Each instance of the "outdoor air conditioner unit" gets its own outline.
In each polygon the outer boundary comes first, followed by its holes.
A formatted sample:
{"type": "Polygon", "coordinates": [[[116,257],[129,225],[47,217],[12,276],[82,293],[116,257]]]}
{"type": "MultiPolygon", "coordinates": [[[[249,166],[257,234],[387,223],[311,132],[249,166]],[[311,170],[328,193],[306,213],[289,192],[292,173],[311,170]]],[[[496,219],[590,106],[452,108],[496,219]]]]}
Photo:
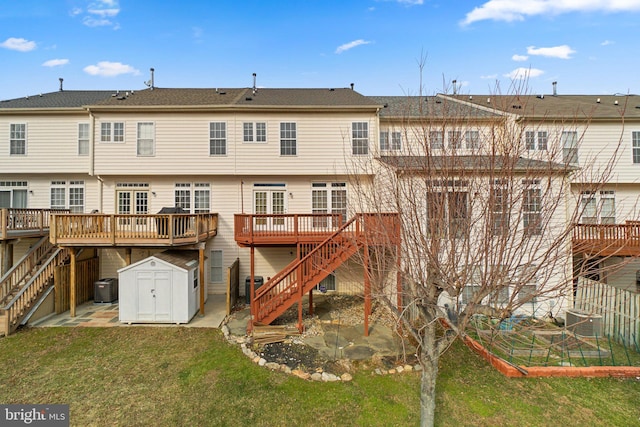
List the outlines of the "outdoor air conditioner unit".
{"type": "Polygon", "coordinates": [[[600,315],[587,313],[577,310],[567,310],[566,315],[566,326],[568,330],[578,335],[585,336],[602,336],[602,316],[600,315]]]}

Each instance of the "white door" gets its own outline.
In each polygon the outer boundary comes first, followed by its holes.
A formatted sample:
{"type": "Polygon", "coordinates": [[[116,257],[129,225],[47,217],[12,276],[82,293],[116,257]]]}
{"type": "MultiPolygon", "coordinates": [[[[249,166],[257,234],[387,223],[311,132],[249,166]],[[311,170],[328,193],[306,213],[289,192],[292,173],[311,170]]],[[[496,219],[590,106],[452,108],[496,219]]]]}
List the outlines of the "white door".
{"type": "MultiPolygon", "coordinates": [[[[281,189],[266,189],[262,190],[254,190],[254,213],[258,215],[265,214],[269,215],[286,213],[285,202],[285,190],[281,189]]],[[[285,218],[269,217],[267,218],[256,218],[254,226],[256,229],[265,230],[272,230],[283,229],[285,224],[285,218]]]]}
{"type": "Polygon", "coordinates": [[[142,321],[165,321],[169,322],[172,320],[171,289],[172,285],[171,280],[171,271],[141,271],[136,273],[137,295],[137,320],[142,321]]]}

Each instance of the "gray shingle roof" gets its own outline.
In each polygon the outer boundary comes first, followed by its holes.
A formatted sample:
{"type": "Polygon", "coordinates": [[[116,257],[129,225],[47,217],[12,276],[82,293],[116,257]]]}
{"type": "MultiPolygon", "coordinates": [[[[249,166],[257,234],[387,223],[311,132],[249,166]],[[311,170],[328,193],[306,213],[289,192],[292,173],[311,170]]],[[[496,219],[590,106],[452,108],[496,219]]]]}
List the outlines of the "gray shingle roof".
{"type": "Polygon", "coordinates": [[[481,173],[492,171],[499,171],[506,169],[519,173],[541,172],[554,173],[571,171],[573,168],[560,163],[536,160],[521,157],[513,158],[502,156],[474,155],[457,155],[455,156],[381,156],[380,161],[387,164],[398,170],[405,171],[423,172],[448,170],[455,171],[468,171],[481,173]]]}
{"type": "Polygon", "coordinates": [[[531,119],[583,119],[603,120],[620,119],[624,114],[624,118],[640,118],[640,96],[636,95],[508,95],[458,95],[452,98],[479,106],[495,109],[531,119]]]}
{"type": "Polygon", "coordinates": [[[370,99],[384,107],[380,111],[380,117],[389,119],[422,118],[441,119],[447,117],[451,117],[461,119],[465,118],[484,119],[499,117],[501,115],[486,109],[477,108],[472,105],[467,105],[450,100],[445,98],[433,96],[371,96],[370,99]]]}
{"type": "Polygon", "coordinates": [[[94,104],[111,97],[116,91],[87,91],[65,90],[63,91],[52,92],[26,97],[0,101],[0,111],[4,109],[38,109],[61,108],[81,108],[85,105],[94,104]]]}
{"type": "Polygon", "coordinates": [[[374,108],[378,105],[370,99],[350,89],[280,89],[260,88],[254,93],[251,88],[196,88],[192,89],[180,88],[156,88],[126,93],[120,92],[119,96],[110,98],[97,103],[96,107],[135,106],[161,107],[180,106],[188,107],[209,106],[284,107],[369,107],[374,108]]]}

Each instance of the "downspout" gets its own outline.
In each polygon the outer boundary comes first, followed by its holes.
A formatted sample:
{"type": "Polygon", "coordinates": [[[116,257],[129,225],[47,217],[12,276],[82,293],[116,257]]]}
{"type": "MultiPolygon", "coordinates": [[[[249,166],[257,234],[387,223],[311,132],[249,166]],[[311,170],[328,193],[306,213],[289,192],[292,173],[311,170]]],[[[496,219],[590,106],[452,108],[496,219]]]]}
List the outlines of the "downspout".
{"type": "Polygon", "coordinates": [[[99,212],[103,212],[103,193],[104,181],[99,175],[95,175],[95,140],[96,142],[95,133],[95,122],[96,120],[94,114],[88,108],[90,119],[90,155],[89,176],[94,176],[99,182],[99,206],[98,208],[99,212]]]}

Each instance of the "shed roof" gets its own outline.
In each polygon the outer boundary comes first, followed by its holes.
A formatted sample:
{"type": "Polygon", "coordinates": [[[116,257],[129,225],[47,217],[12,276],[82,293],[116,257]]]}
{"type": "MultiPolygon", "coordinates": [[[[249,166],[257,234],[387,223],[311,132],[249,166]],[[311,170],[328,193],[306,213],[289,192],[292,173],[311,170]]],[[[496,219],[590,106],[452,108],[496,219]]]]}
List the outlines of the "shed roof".
{"type": "Polygon", "coordinates": [[[185,271],[188,271],[192,269],[197,265],[199,258],[198,251],[188,250],[170,250],[158,253],[118,270],[119,273],[131,269],[148,262],[153,259],[157,260],[166,264],[174,266],[185,271]]]}

